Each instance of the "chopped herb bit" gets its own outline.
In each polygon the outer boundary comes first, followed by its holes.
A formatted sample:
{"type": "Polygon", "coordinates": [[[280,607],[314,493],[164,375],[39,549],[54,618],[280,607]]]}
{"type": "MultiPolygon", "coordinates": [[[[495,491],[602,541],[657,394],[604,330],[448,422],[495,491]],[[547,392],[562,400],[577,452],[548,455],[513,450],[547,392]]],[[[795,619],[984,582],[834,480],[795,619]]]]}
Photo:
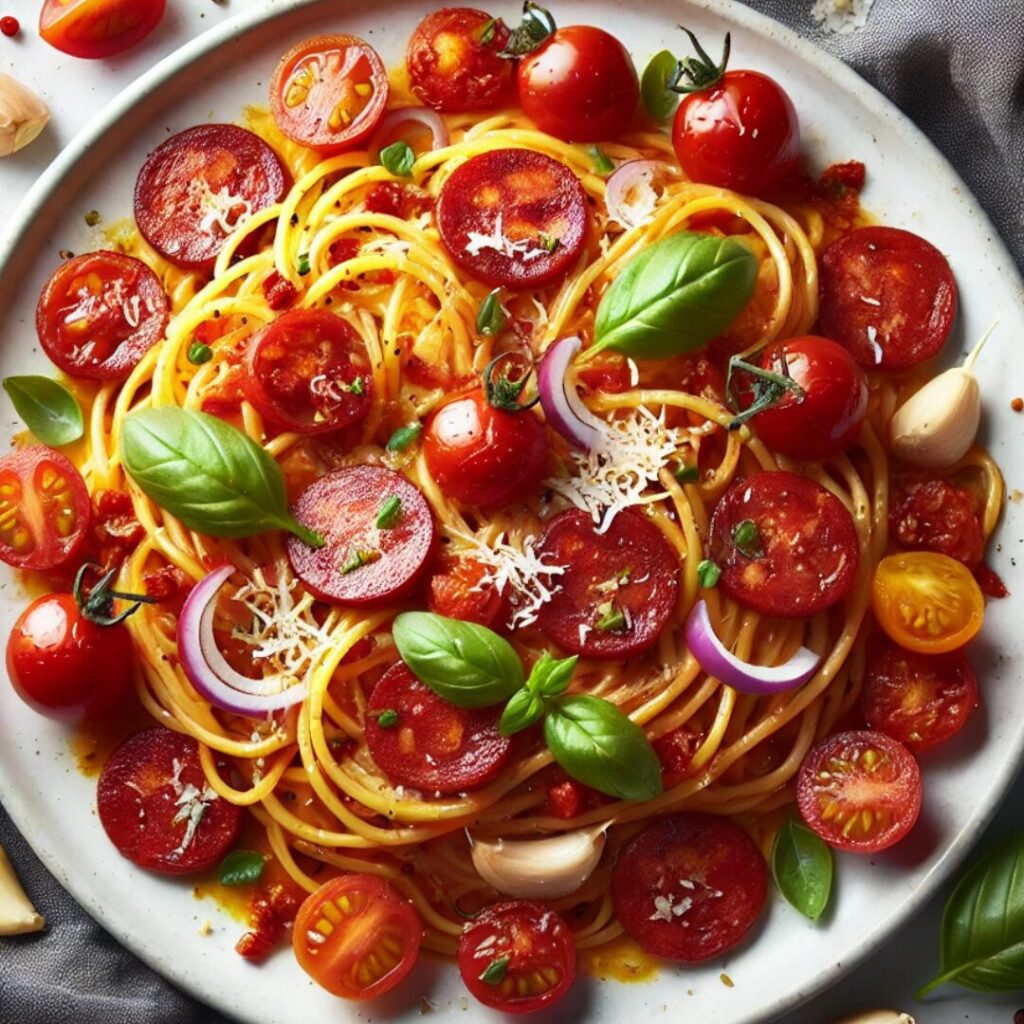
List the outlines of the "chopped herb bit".
{"type": "Polygon", "coordinates": [[[700,471],[697,465],[691,465],[684,463],[679,463],[673,474],[676,480],[681,483],[688,483],[697,482],[700,478],[700,471]]]}
{"type": "Polygon", "coordinates": [[[624,632],[627,628],[627,620],[624,612],[615,602],[607,601],[599,605],[597,609],[598,618],[594,626],[599,630],[610,632],[624,632]]]}
{"type": "Polygon", "coordinates": [[[365,393],[365,385],[362,377],[356,377],[347,386],[346,390],[355,395],[360,396],[365,393]]]}
{"type": "Polygon", "coordinates": [[[491,18],[482,26],[480,37],[480,42],[482,46],[487,47],[493,42],[496,36],[497,26],[497,19],[491,18]]]}
{"type": "Polygon", "coordinates": [[[400,140],[391,144],[380,151],[380,163],[391,173],[400,177],[410,177],[416,159],[415,154],[411,147],[407,142],[400,140]]]}
{"type": "Polygon", "coordinates": [[[560,239],[552,236],[541,233],[538,237],[538,246],[550,253],[554,252],[560,243],[560,239]]]}
{"type": "Polygon", "coordinates": [[[761,537],[759,529],[753,521],[748,519],[741,522],[733,529],[732,538],[734,544],[746,557],[753,557],[761,552],[761,537]]]}
{"type": "Polygon", "coordinates": [[[297,268],[299,276],[305,276],[309,274],[311,270],[311,266],[310,262],[309,253],[303,253],[298,256],[297,268]]]}
{"type": "Polygon", "coordinates": [[[507,321],[506,315],[499,299],[500,288],[495,288],[485,298],[480,306],[476,321],[477,332],[484,335],[495,335],[503,329],[507,321]]]}
{"type": "Polygon", "coordinates": [[[489,985],[495,986],[501,983],[507,975],[510,962],[510,958],[506,956],[494,959],[490,962],[487,967],[479,976],[479,980],[489,985]]]}
{"type": "Polygon", "coordinates": [[[339,568],[342,575],[347,575],[367,565],[380,559],[382,553],[378,550],[373,550],[353,548],[339,568]]]}
{"type": "Polygon", "coordinates": [[[381,728],[389,729],[394,727],[399,722],[399,715],[397,711],[389,708],[373,713],[377,721],[381,728]]]}
{"type": "Polygon", "coordinates": [[[85,223],[90,227],[94,227],[100,223],[101,217],[100,213],[96,210],[90,210],[85,216],[85,223]]]}
{"type": "Polygon", "coordinates": [[[400,452],[405,450],[418,439],[423,430],[423,425],[418,422],[398,428],[391,436],[386,445],[386,450],[392,452],[400,452]]]}
{"type": "Polygon", "coordinates": [[[234,887],[255,883],[263,875],[266,859],[262,853],[256,851],[236,850],[226,855],[219,868],[219,880],[222,885],[234,887]]]}
{"type": "Polygon", "coordinates": [[[377,529],[390,529],[395,527],[401,518],[402,504],[400,497],[395,494],[391,494],[381,504],[376,520],[377,529]]]}
{"type": "Polygon", "coordinates": [[[211,360],[213,356],[212,348],[207,344],[199,342],[192,342],[189,347],[187,353],[187,358],[189,362],[195,365],[201,365],[211,360]]]}
{"type": "Polygon", "coordinates": [[[591,145],[588,151],[592,159],[596,173],[605,176],[610,175],[615,169],[615,164],[599,146],[591,145]]]}
{"type": "Polygon", "coordinates": [[[703,588],[711,588],[717,585],[721,575],[721,569],[712,559],[704,559],[699,564],[697,568],[697,577],[699,585],[703,588]]]}

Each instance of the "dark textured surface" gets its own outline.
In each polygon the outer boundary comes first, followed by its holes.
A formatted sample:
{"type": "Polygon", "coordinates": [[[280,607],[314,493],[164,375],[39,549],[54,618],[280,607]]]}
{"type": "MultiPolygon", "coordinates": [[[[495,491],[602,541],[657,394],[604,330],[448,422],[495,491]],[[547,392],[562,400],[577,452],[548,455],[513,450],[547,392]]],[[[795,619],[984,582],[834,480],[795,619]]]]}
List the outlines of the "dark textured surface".
{"type": "MultiPolygon", "coordinates": [[[[888,96],[927,133],[952,162],[989,213],[1023,269],[1024,265],[1024,0],[877,0],[867,27],[848,37],[829,35],[818,29],[809,16],[811,0],[749,0],[748,5],[785,23],[844,60],[888,96]]],[[[48,930],[40,935],[0,941],[0,1024],[224,1024],[224,1018],[187,999],[136,960],[76,906],[40,864],[0,808],[0,837],[37,907],[47,917],[48,930]]]]}

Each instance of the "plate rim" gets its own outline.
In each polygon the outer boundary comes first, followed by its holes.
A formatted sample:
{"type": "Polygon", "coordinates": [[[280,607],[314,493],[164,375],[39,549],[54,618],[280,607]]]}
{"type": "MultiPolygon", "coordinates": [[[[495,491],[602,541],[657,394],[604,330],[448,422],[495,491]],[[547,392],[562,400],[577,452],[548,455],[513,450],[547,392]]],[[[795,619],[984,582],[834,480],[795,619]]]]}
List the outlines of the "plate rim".
{"type": "MultiPolygon", "coordinates": [[[[358,1],[354,0],[261,0],[257,5],[219,23],[174,50],[116,95],[88,121],[50,163],[24,197],[0,237],[0,282],[32,225],[35,213],[49,202],[62,183],[88,155],[91,148],[152,94],[220,47],[270,22],[286,19],[296,11],[332,3],[341,7],[358,1]]],[[[1009,271],[1017,290],[1024,296],[1024,278],[999,228],[943,152],[897,105],[843,61],[775,19],[735,0],[683,0],[684,5],[709,12],[735,26],[780,45],[813,69],[830,77],[874,118],[883,119],[929,162],[931,175],[963,198],[983,231],[988,229],[990,251],[1009,271]]],[[[1024,762],[1024,727],[1018,730],[1016,748],[987,790],[985,801],[977,805],[913,892],[906,896],[896,912],[846,950],[841,959],[736,1024],[766,1024],[802,1006],[859,966],[922,910],[973,850],[975,841],[999,809],[1024,762]]],[[[158,975],[190,997],[236,1021],[247,1024],[230,1003],[230,992],[208,991],[179,966],[179,960],[164,958],[132,936],[117,936],[105,922],[101,900],[91,895],[88,880],[66,872],[59,851],[34,830],[31,802],[19,794],[0,759],[1,800],[11,820],[46,869],[96,923],[158,975]]]]}

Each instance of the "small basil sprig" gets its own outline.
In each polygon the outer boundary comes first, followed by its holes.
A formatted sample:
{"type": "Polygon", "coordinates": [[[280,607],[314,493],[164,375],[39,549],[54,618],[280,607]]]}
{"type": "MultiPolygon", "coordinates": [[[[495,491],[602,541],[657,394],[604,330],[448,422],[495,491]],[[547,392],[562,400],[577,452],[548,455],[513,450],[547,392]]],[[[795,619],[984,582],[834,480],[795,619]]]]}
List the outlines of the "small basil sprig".
{"type": "Polygon", "coordinates": [[[1024,987],[1024,833],[1018,833],[995,848],[972,867],[961,879],[947,901],[941,924],[940,959],[941,973],[918,991],[915,998],[920,998],[949,981],[980,992],[1012,991],[1024,987]]]}
{"type": "Polygon", "coordinates": [[[818,920],[826,908],[830,897],[833,879],[833,857],[831,849],[815,833],[791,818],[779,829],[774,841],[771,860],[773,875],[780,891],[786,900],[802,914],[813,921],[818,920]]]}
{"type": "Polygon", "coordinates": [[[754,293],[758,263],[751,250],[734,239],[682,231],[665,238],[633,258],[617,276],[599,303],[595,324],[595,342],[590,352],[608,348],[638,359],[663,359],[696,349],[724,331],[747,304],[754,293]]]}
{"type": "Polygon", "coordinates": [[[666,122],[675,111],[680,101],[679,95],[669,88],[669,83],[674,79],[678,62],[670,50],[662,50],[653,57],[644,70],[641,81],[641,94],[644,105],[649,114],[658,122],[666,122]]]}
{"type": "Polygon", "coordinates": [[[189,528],[216,537],[239,538],[274,529],[287,530],[312,547],[323,547],[324,539],[289,514],[283,475],[279,466],[263,448],[233,426],[207,413],[170,406],[134,411],[125,420],[121,443],[121,457],[126,472],[145,494],[189,528]]]}
{"type": "Polygon", "coordinates": [[[381,164],[392,174],[401,177],[407,177],[411,175],[416,158],[413,150],[406,141],[397,141],[382,149],[379,156],[381,164]]]}
{"type": "Polygon", "coordinates": [[[259,880],[263,873],[266,861],[265,855],[256,851],[236,850],[226,855],[219,868],[219,880],[222,885],[232,887],[245,885],[254,883],[259,880]]]}
{"type": "Polygon", "coordinates": [[[14,376],[3,379],[3,386],[9,396],[16,411],[34,435],[44,444],[56,447],[67,445],[79,439],[84,431],[84,422],[81,408],[76,398],[64,385],[54,379],[43,376],[14,376]]]}

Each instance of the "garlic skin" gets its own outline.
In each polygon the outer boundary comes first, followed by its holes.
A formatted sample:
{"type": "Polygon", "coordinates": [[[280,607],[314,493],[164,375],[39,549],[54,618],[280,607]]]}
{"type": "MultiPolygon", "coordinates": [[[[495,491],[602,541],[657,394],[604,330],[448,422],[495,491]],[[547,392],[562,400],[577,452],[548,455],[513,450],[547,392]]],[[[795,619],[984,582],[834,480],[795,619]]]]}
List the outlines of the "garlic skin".
{"type": "Polygon", "coordinates": [[[898,409],[890,423],[890,449],[895,456],[914,465],[930,468],[946,468],[960,460],[974,444],[980,424],[981,406],[980,388],[976,379],[969,369],[957,367],[946,371],[928,382],[898,409]]]}
{"type": "Polygon", "coordinates": [[[471,857],[478,874],[496,890],[506,895],[519,898],[559,898],[570,894],[580,888],[598,864],[605,845],[607,823],[597,827],[570,832],[542,839],[520,840],[484,840],[471,838],[471,857]]]}
{"type": "Polygon", "coordinates": [[[4,849],[0,846],[0,936],[11,936],[40,931],[45,927],[45,920],[37,911],[26,895],[17,878],[4,849]]]}
{"type": "Polygon", "coordinates": [[[11,155],[28,145],[36,139],[50,119],[49,111],[40,98],[28,88],[6,74],[0,73],[0,157],[11,155]]]}
{"type": "Polygon", "coordinates": [[[875,1010],[863,1012],[851,1017],[845,1018],[836,1024],[915,1024],[914,1018],[905,1013],[891,1010],[875,1010]]]}

